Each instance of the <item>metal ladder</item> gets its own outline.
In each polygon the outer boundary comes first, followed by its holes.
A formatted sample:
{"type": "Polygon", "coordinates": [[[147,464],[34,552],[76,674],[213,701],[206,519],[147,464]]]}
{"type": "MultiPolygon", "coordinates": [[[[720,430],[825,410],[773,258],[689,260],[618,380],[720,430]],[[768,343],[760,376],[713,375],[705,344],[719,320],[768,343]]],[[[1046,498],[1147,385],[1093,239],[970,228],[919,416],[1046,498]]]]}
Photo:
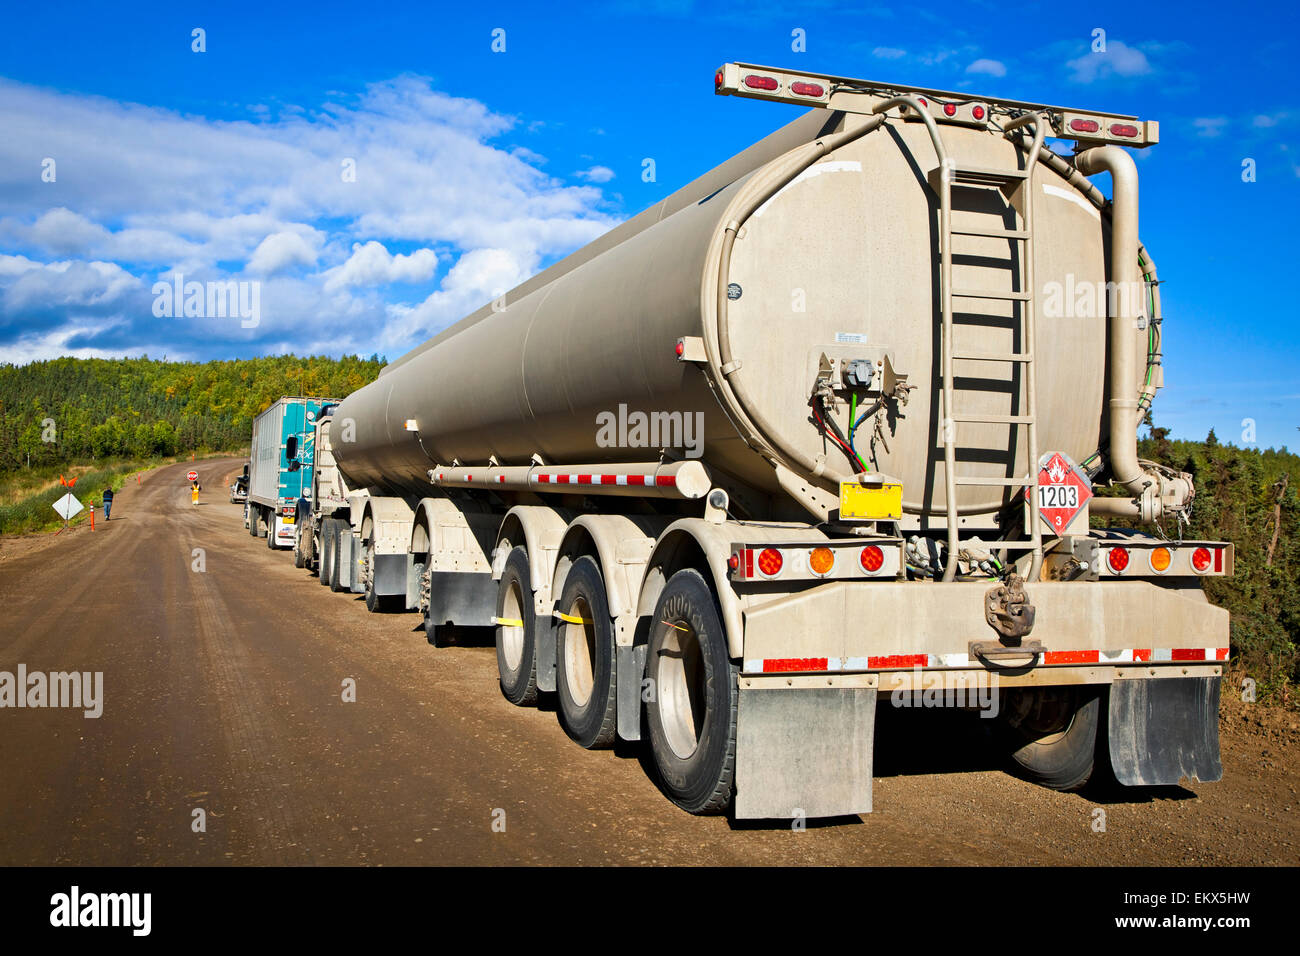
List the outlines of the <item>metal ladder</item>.
{"type": "Polygon", "coordinates": [[[1008,170],[957,165],[948,158],[933,118],[914,96],[904,95],[877,104],[875,113],[899,106],[909,106],[926,124],[939,160],[936,188],[940,197],[940,283],[942,371],[943,380],[941,417],[945,468],[945,495],[948,549],[943,581],[955,580],[960,549],[957,489],[962,486],[996,486],[1028,489],[1024,518],[1027,537],[982,543],[988,551],[1029,551],[1032,556],[1026,579],[1036,580],[1043,559],[1042,536],[1037,517],[1038,483],[1038,449],[1036,412],[1033,226],[1033,178],[1049,121],[1040,113],[1025,113],[1002,128],[1007,136],[1028,125],[1034,129],[1024,169],[1008,170]],[[1005,293],[952,287],[952,237],[956,235],[1002,238],[1022,245],[1024,263],[1020,288],[1005,293]],[[957,427],[967,423],[1002,424],[1025,430],[1029,475],[1007,478],[990,478],[959,474],[957,466],[957,427]],[[955,362],[1005,362],[1022,366],[1025,380],[1025,408],[1020,415],[961,412],[955,400],[954,371],[955,362]],[[972,298],[1008,301],[1019,304],[1021,352],[955,351],[952,298],[972,298]],[[1023,229],[951,227],[952,184],[1006,188],[1021,189],[1023,229]]]}

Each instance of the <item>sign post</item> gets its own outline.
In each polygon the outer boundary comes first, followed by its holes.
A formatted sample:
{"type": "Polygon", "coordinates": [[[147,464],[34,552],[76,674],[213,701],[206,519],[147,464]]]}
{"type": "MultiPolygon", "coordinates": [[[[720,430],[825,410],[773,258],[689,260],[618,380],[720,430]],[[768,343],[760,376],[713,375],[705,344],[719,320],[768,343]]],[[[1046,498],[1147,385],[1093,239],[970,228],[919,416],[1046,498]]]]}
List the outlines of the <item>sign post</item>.
{"type": "Polygon", "coordinates": [[[64,520],[64,527],[58,533],[67,529],[70,519],[85,508],[73,494],[69,493],[62,498],[55,502],[52,507],[64,520]]]}

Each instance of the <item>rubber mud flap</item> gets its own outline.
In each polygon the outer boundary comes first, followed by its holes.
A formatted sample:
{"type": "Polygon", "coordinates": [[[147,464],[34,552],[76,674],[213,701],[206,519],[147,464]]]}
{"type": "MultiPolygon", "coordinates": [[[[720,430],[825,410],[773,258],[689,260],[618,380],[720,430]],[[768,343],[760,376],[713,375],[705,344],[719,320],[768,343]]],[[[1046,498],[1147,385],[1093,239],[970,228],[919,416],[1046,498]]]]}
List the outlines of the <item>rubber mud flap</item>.
{"type": "Polygon", "coordinates": [[[1195,678],[1117,680],[1111,685],[1107,715],[1110,760],[1116,779],[1124,786],[1149,786],[1178,785],[1181,778],[1202,782],[1218,782],[1222,777],[1218,725],[1221,677],[1195,678]]]}

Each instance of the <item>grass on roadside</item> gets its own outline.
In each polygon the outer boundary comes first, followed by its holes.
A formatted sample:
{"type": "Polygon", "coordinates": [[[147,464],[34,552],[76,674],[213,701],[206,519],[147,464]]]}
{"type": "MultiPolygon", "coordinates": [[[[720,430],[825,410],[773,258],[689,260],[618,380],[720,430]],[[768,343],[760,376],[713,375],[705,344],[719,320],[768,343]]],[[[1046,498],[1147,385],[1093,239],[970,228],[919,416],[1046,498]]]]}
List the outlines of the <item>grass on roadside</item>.
{"type": "MultiPolygon", "coordinates": [[[[188,455],[159,458],[119,460],[92,465],[75,465],[53,466],[14,473],[0,478],[0,534],[9,535],[54,530],[62,524],[62,520],[54,510],[52,505],[70,491],[79,499],[86,509],[73,518],[71,525],[88,519],[88,510],[92,503],[102,512],[102,492],[107,485],[117,492],[138,472],[189,459],[188,455]],[[76,485],[70,489],[59,483],[59,475],[76,478],[76,485]]],[[[197,461],[209,457],[225,457],[229,452],[199,455],[197,461]]]]}

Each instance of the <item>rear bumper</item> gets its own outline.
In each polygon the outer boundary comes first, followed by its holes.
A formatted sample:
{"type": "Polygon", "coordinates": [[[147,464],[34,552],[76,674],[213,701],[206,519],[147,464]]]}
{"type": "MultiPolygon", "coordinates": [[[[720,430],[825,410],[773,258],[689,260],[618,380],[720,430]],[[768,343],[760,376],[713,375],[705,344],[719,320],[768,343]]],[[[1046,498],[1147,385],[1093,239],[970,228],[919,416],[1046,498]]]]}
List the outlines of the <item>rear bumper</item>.
{"type": "MultiPolygon", "coordinates": [[[[992,583],[834,582],[746,609],[743,668],[745,674],[990,669],[970,655],[970,643],[994,641],[998,637],[985,621],[985,595],[992,583]]],[[[1052,669],[1060,669],[1063,683],[1080,682],[1079,676],[1066,677],[1065,672],[1092,672],[1086,682],[1110,682],[1116,669],[1217,668],[1228,658],[1229,612],[1208,604],[1199,589],[1177,590],[1142,581],[1043,583],[1025,585],[1037,619],[1028,640],[1040,641],[1047,653],[1024,662],[1037,675],[1033,683],[1050,684],[1052,669]]]]}

